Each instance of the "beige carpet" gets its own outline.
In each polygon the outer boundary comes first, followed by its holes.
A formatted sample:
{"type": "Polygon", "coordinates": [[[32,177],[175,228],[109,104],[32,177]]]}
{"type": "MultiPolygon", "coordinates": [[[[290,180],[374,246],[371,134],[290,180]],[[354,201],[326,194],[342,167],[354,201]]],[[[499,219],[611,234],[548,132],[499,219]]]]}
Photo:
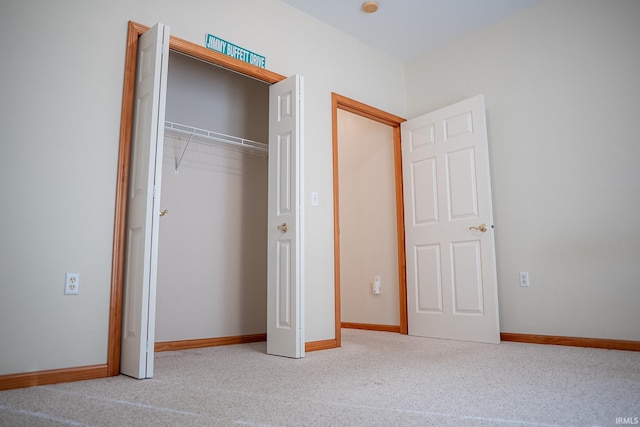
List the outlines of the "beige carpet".
{"type": "Polygon", "coordinates": [[[343,348],[309,353],[304,359],[295,360],[265,355],[266,343],[259,343],[173,352],[157,353],[155,378],[141,381],[122,376],[105,379],[5,391],[0,392],[0,426],[412,426],[614,426],[640,418],[640,353],[516,343],[492,345],[410,337],[392,333],[343,330],[343,348]]]}

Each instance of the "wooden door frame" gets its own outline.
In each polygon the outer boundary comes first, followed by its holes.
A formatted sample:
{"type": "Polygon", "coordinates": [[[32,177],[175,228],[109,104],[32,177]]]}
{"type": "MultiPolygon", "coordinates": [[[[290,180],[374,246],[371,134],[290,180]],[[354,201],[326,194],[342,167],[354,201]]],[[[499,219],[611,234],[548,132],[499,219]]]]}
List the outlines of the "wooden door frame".
{"type": "Polygon", "coordinates": [[[357,115],[392,127],[393,135],[395,189],[396,196],[395,201],[396,206],[398,251],[398,279],[400,326],[398,331],[402,334],[408,334],[407,311],[406,262],[404,231],[404,214],[401,147],[401,136],[400,125],[405,119],[386,112],[338,94],[332,92],[332,137],[333,159],[333,193],[334,215],[334,275],[335,309],[335,334],[337,346],[341,346],[341,323],[340,250],[339,196],[338,143],[338,109],[350,112],[357,115]]]}
{"type": "MultiPolygon", "coordinates": [[[[147,31],[150,27],[130,21],[128,25],[128,29],[123,88],[116,188],[114,229],[112,257],[111,284],[111,292],[109,314],[107,362],[107,376],[114,376],[120,374],[121,333],[122,323],[123,291],[125,260],[125,240],[128,184],[129,176],[131,141],[137,60],[138,38],[147,31]]],[[[170,35],[170,50],[185,54],[213,65],[219,66],[246,76],[271,84],[284,80],[285,76],[249,64],[228,56],[170,35]]]]}

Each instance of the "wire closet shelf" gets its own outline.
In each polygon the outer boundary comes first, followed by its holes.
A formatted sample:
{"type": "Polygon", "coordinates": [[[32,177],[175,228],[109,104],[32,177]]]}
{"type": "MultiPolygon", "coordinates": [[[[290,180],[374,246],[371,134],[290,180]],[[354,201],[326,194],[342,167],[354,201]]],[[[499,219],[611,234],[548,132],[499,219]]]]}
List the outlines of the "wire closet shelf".
{"type": "Polygon", "coordinates": [[[172,122],[165,121],[164,132],[165,138],[173,138],[187,141],[179,158],[176,163],[175,172],[177,174],[183,158],[191,142],[219,147],[265,158],[268,156],[268,145],[260,142],[221,133],[172,122]]]}

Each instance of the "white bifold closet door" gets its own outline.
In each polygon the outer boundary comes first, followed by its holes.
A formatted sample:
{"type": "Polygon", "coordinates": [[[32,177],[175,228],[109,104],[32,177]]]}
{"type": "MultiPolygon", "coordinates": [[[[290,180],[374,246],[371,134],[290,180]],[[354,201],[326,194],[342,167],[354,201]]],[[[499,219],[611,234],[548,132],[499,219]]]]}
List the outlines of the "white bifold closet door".
{"type": "MultiPolygon", "coordinates": [[[[121,357],[121,372],[135,378],[149,378],[153,377],[158,242],[161,177],[169,45],[169,27],[158,23],[139,38],[130,177],[128,194],[126,252],[121,357]]],[[[303,273],[303,203],[302,76],[293,76],[270,86],[269,138],[270,142],[268,212],[267,348],[269,354],[298,358],[304,356],[303,273]]]]}
{"type": "Polygon", "coordinates": [[[126,258],[124,284],[123,323],[121,347],[121,372],[135,378],[149,378],[153,376],[153,368],[155,328],[155,300],[156,292],[160,199],[165,110],[169,48],[169,27],[158,23],[139,38],[138,45],[131,162],[127,201],[126,258]]]}
{"type": "Polygon", "coordinates": [[[302,100],[302,77],[296,75],[270,86],[269,97],[269,181],[268,214],[267,349],[268,354],[297,358],[304,357],[303,270],[303,161],[303,151],[302,128],[303,119],[302,100]]]}

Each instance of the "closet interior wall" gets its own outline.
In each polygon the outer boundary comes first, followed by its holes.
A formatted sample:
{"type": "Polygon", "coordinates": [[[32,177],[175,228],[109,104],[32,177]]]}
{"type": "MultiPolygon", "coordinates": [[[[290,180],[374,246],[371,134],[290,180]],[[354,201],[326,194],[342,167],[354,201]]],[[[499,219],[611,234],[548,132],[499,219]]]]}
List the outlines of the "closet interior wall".
{"type": "MultiPolygon", "coordinates": [[[[253,155],[238,151],[231,145],[190,142],[185,152],[188,139],[165,136],[162,179],[161,210],[169,210],[160,221],[156,316],[156,342],[227,337],[266,333],[267,282],[267,186],[268,160],[265,155],[253,155]],[[176,175],[176,165],[183,151],[184,155],[176,175]]],[[[166,111],[166,121],[267,143],[268,137],[268,85],[232,72],[171,51],[169,62],[166,111]]]]}

